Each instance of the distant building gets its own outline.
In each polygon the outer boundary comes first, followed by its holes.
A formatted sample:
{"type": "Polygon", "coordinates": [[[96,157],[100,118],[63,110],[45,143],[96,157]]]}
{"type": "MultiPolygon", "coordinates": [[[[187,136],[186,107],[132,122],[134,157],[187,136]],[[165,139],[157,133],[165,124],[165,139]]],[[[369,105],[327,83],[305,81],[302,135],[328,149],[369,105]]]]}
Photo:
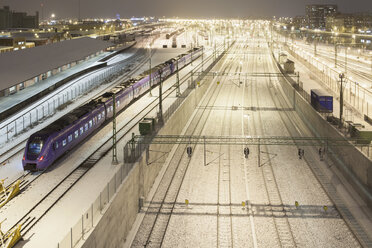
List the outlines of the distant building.
{"type": "Polygon", "coordinates": [[[372,13],[358,13],[354,15],[354,17],[355,31],[361,33],[371,33],[372,29],[372,13]]]}
{"type": "Polygon", "coordinates": [[[23,12],[15,12],[10,10],[9,6],[4,6],[0,11],[0,30],[12,29],[19,28],[28,28],[32,29],[35,28],[39,28],[39,15],[37,11],[35,16],[30,16],[23,12]]]}
{"type": "Polygon", "coordinates": [[[16,37],[18,38],[12,37],[0,37],[0,53],[3,52],[25,49],[26,48],[30,48],[35,46],[35,43],[31,42],[26,42],[26,39],[23,37],[16,37]]]}
{"type": "Polygon", "coordinates": [[[351,33],[355,32],[355,27],[356,29],[355,22],[355,15],[351,14],[340,14],[340,13],[333,16],[327,17],[326,22],[326,30],[344,33],[351,33]]]}
{"type": "Polygon", "coordinates": [[[326,18],[336,15],[337,11],[337,5],[330,5],[326,4],[328,5],[306,5],[306,12],[307,28],[314,29],[318,29],[325,30],[326,28],[326,18]]]}
{"type": "Polygon", "coordinates": [[[292,25],[297,29],[304,27],[306,27],[307,22],[306,21],[306,17],[304,16],[297,16],[293,18],[292,19],[292,25]]]}

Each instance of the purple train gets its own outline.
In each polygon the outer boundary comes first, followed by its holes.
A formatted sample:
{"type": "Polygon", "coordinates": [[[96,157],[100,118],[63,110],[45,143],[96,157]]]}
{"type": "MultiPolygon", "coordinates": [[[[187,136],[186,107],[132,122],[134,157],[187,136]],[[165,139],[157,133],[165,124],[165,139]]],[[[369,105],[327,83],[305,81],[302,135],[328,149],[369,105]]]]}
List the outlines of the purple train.
{"type": "Polygon", "coordinates": [[[195,48],[187,53],[180,55],[157,66],[152,69],[152,73],[149,76],[149,71],[145,72],[139,76],[131,79],[120,84],[96,98],[72,111],[41,130],[31,135],[27,142],[22,162],[24,170],[36,171],[45,169],[61,156],[75,147],[93,132],[101,128],[104,122],[112,118],[113,114],[113,96],[115,93],[116,101],[116,111],[119,112],[132,101],[140,96],[150,88],[150,77],[151,75],[151,86],[157,85],[160,81],[160,77],[162,80],[173,74],[177,69],[177,62],[179,71],[192,61],[201,56],[203,48],[195,48]]]}

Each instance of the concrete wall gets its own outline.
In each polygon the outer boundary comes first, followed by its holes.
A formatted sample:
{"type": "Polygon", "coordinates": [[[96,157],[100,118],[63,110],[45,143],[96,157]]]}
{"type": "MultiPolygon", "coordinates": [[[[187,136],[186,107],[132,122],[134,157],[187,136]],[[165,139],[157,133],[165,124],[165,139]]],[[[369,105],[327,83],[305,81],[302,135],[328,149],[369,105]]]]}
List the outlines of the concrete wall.
{"type": "MultiPolygon", "coordinates": [[[[349,145],[333,147],[329,147],[328,157],[329,157],[334,165],[336,165],[343,175],[359,194],[372,209],[372,161],[364,154],[353,145],[349,143],[349,145]]],[[[296,92],[292,86],[296,83],[289,77],[287,77],[287,81],[283,79],[282,84],[283,90],[289,99],[294,102],[296,112],[315,136],[322,137],[328,137],[336,139],[344,139],[344,136],[335,127],[330,124],[317,112],[313,108],[305,99],[300,96],[297,91],[296,92]]],[[[283,72],[283,69],[277,63],[278,68],[283,72]]]]}
{"type": "MultiPolygon", "coordinates": [[[[113,200],[97,225],[85,241],[86,242],[81,246],[85,248],[118,247],[122,246],[136,218],[139,208],[139,198],[143,196],[146,199],[153,184],[160,171],[165,163],[166,157],[163,152],[169,153],[174,145],[166,145],[151,145],[149,150],[154,152],[150,152],[147,158],[145,153],[135,165],[130,174],[119,189],[117,195],[113,200]]],[[[170,118],[159,132],[160,135],[176,135],[181,133],[194,111],[197,104],[203,97],[213,80],[208,80],[201,83],[200,87],[192,91],[189,95],[170,118]]],[[[206,72],[212,68],[211,65],[206,71],[206,72]]]]}
{"type": "MultiPolygon", "coordinates": [[[[90,248],[95,247],[119,247],[125,242],[124,238],[128,235],[136,218],[139,208],[139,199],[142,195],[146,198],[159,172],[164,164],[166,158],[158,160],[162,156],[162,152],[168,152],[172,149],[172,145],[151,145],[150,150],[158,152],[150,152],[147,159],[145,153],[136,164],[130,174],[124,182],[111,204],[93,231],[86,240],[82,247],[90,248]],[[147,162],[152,163],[147,166],[147,162]],[[158,161],[153,163],[151,161],[158,161]]],[[[185,126],[181,124],[186,124],[193,113],[196,101],[195,97],[201,98],[203,91],[196,91],[197,94],[193,91],[160,131],[159,134],[162,135],[180,134],[185,126]]]]}

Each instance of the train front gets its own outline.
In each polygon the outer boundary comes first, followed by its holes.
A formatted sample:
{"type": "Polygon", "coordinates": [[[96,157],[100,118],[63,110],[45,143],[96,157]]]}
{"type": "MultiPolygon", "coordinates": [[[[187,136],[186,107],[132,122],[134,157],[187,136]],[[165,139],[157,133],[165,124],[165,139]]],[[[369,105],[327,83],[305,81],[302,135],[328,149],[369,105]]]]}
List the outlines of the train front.
{"type": "Polygon", "coordinates": [[[22,161],[23,167],[24,170],[33,171],[43,170],[43,169],[47,168],[53,159],[51,155],[52,154],[48,154],[49,150],[47,143],[49,136],[40,134],[39,133],[35,133],[28,139],[22,161]]]}

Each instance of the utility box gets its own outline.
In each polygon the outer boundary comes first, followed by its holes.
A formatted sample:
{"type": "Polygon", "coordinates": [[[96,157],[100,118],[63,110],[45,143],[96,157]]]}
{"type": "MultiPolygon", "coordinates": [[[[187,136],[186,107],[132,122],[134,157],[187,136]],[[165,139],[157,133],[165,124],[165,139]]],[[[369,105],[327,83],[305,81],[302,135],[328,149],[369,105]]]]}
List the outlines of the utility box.
{"type": "Polygon", "coordinates": [[[316,109],[318,112],[325,113],[332,113],[333,111],[333,97],[324,90],[320,89],[312,89],[311,92],[311,104],[315,110],[316,109]]]}
{"type": "Polygon", "coordinates": [[[139,130],[140,134],[145,136],[146,135],[150,135],[152,132],[153,131],[152,122],[151,120],[141,120],[143,121],[139,122],[139,130]]]}
{"type": "Polygon", "coordinates": [[[280,53],[279,56],[279,62],[280,64],[284,64],[287,60],[287,54],[283,53],[280,53]]]}
{"type": "Polygon", "coordinates": [[[367,145],[371,143],[372,137],[372,129],[368,129],[361,127],[356,127],[356,135],[358,139],[361,139],[356,143],[361,144],[365,144],[367,145]]]}
{"type": "Polygon", "coordinates": [[[152,129],[152,131],[155,131],[156,119],[152,117],[145,117],[144,120],[147,121],[151,121],[152,129]]]}
{"type": "Polygon", "coordinates": [[[371,143],[372,137],[372,128],[370,127],[365,127],[364,125],[357,123],[353,123],[350,128],[351,129],[350,131],[351,137],[353,137],[359,139],[361,139],[356,142],[359,144],[365,144],[367,145],[371,143]]]}
{"type": "Polygon", "coordinates": [[[284,64],[284,69],[285,73],[292,74],[294,73],[295,69],[295,67],[294,62],[288,59],[287,60],[284,64]]]}
{"type": "Polygon", "coordinates": [[[177,48],[177,42],[176,37],[173,37],[172,44],[172,48],[177,48]]]}

